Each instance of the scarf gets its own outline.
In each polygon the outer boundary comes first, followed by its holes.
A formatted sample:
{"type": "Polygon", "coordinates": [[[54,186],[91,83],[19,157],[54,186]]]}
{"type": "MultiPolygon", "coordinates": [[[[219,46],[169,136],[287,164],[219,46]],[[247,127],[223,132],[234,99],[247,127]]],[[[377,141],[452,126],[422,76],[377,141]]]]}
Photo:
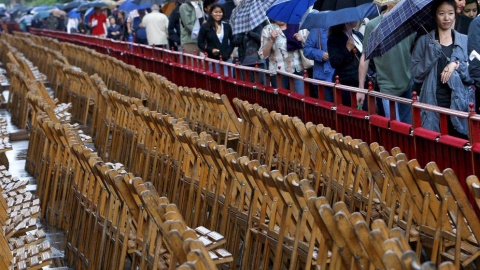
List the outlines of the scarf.
{"type": "Polygon", "coordinates": [[[303,47],[302,43],[295,38],[294,35],[295,34],[299,31],[299,25],[297,24],[288,24],[287,27],[283,32],[286,37],[287,41],[287,51],[295,51],[299,49],[302,49],[303,47]]]}

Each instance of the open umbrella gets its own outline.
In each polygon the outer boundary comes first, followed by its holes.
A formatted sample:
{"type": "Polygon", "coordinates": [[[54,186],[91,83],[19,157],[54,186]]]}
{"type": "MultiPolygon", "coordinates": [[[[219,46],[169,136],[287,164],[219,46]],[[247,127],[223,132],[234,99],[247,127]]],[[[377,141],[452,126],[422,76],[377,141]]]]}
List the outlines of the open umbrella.
{"type": "Polygon", "coordinates": [[[90,22],[89,21],[90,16],[94,13],[94,8],[89,8],[85,13],[84,18],[84,22],[86,23],[90,22]]]}
{"type": "Polygon", "coordinates": [[[397,3],[401,0],[374,0],[373,3],[378,6],[386,6],[390,4],[397,3]]]}
{"type": "Polygon", "coordinates": [[[51,13],[49,12],[51,11],[41,11],[37,12],[34,16],[34,19],[44,19],[49,17],[51,13]]]}
{"type": "Polygon", "coordinates": [[[107,6],[107,3],[100,1],[95,1],[93,2],[88,2],[84,3],[77,7],[77,11],[83,12],[84,11],[88,10],[90,8],[101,8],[107,6]]]}
{"type": "Polygon", "coordinates": [[[233,30],[233,34],[237,34],[247,32],[253,29],[262,23],[267,19],[265,12],[276,0],[244,0],[234,9],[233,9],[230,21],[233,30]]]}
{"type": "Polygon", "coordinates": [[[72,18],[81,18],[81,13],[78,12],[76,8],[72,9],[67,15],[67,17],[72,18]]]}
{"type": "Polygon", "coordinates": [[[332,26],[354,21],[358,21],[371,16],[377,14],[376,6],[371,3],[365,4],[356,7],[342,9],[335,11],[322,11],[314,10],[308,14],[305,20],[302,24],[300,28],[301,29],[324,28],[328,28],[332,26]]]}
{"type": "Polygon", "coordinates": [[[78,8],[80,5],[85,3],[85,1],[75,0],[76,1],[72,1],[68,3],[64,4],[64,10],[71,10],[75,8],[78,8]]]}
{"type": "Polygon", "coordinates": [[[266,13],[268,17],[276,21],[279,21],[287,23],[296,24],[300,23],[301,19],[309,8],[314,4],[315,0],[276,0],[272,5],[267,11],[266,13]]]}
{"type": "Polygon", "coordinates": [[[428,22],[434,19],[431,14],[431,8],[433,0],[405,0],[398,4],[386,15],[383,18],[379,25],[371,32],[367,48],[366,49],[366,57],[369,59],[377,56],[381,56],[405,38],[421,29],[426,32],[424,25],[428,24],[428,22]]]}
{"type": "Polygon", "coordinates": [[[165,0],[135,0],[131,1],[135,4],[140,5],[148,5],[152,6],[150,5],[156,4],[160,6],[164,4],[162,3],[165,3],[165,0]]]}
{"type": "Polygon", "coordinates": [[[62,15],[65,16],[67,15],[65,11],[57,9],[55,10],[51,10],[50,12],[56,17],[61,17],[62,15]]]}
{"type": "Polygon", "coordinates": [[[162,14],[163,13],[167,16],[169,16],[173,10],[176,6],[176,2],[169,2],[165,4],[161,7],[162,14]]]}
{"type": "Polygon", "coordinates": [[[130,0],[128,0],[123,3],[123,4],[118,7],[118,10],[122,10],[127,12],[128,13],[132,11],[133,10],[139,10],[149,8],[152,6],[150,5],[139,5],[132,2],[134,1],[130,0]]]}
{"type": "Polygon", "coordinates": [[[329,10],[333,11],[342,9],[354,7],[369,3],[372,3],[372,0],[318,0],[314,5],[314,9],[321,11],[325,11],[329,10]]]}

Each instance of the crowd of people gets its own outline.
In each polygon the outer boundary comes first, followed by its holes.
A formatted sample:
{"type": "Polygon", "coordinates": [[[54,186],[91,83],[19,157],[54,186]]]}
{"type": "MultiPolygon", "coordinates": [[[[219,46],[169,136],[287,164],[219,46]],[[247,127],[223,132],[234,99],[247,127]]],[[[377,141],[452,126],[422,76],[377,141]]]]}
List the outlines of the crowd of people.
{"type": "MultiPolygon", "coordinates": [[[[381,12],[376,18],[366,18],[360,22],[351,22],[326,28],[299,29],[299,25],[268,19],[250,31],[234,35],[229,20],[233,10],[240,2],[228,0],[221,5],[214,0],[193,0],[177,4],[167,18],[157,4],[146,10],[135,10],[127,14],[122,11],[97,8],[84,23],[81,18],[76,25],[70,24],[64,19],[49,17],[42,27],[107,37],[114,39],[164,47],[174,50],[182,49],[187,53],[205,54],[210,58],[226,61],[238,60],[240,64],[251,67],[255,66],[272,71],[280,71],[303,76],[305,70],[315,79],[332,82],[337,75],[341,84],[365,89],[373,81],[375,90],[387,94],[411,99],[413,91],[417,92],[419,101],[437,106],[464,111],[469,111],[468,103],[475,101],[475,86],[480,87],[480,60],[469,55],[480,51],[480,37],[479,0],[435,0],[432,9],[432,24],[423,26],[424,30],[405,38],[382,56],[366,59],[366,50],[371,32],[399,2],[395,2],[379,8],[381,12]],[[313,60],[313,68],[306,66],[305,59],[313,60]],[[67,29],[66,25],[76,26],[67,29]]],[[[450,135],[467,138],[468,132],[466,120],[455,117],[448,117],[448,131],[450,135]]],[[[440,131],[440,114],[424,110],[422,114],[422,125],[431,130],[440,131]]],[[[407,123],[412,123],[411,106],[397,103],[394,110],[397,120],[407,123]]],[[[304,85],[302,80],[294,80],[291,86],[289,77],[284,77],[281,81],[283,87],[304,95],[304,85]]],[[[392,111],[387,100],[378,99],[376,105],[378,113],[389,118],[392,111]]],[[[367,109],[367,101],[364,94],[357,94],[356,98],[359,108],[367,109]]],[[[334,102],[333,89],[325,87],[323,96],[326,101],[334,102]]],[[[350,106],[352,102],[349,92],[342,92],[342,104],[350,106]]],[[[317,88],[311,88],[310,96],[318,97],[317,88]]],[[[277,81],[272,78],[271,85],[276,88],[277,81]]],[[[265,74],[259,78],[265,84],[265,74]]]]}

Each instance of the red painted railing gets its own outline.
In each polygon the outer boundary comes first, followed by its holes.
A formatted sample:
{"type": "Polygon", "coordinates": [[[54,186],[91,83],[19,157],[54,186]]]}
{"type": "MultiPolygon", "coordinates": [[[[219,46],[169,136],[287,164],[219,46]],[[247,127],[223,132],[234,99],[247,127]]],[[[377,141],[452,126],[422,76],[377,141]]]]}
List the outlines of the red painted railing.
{"type": "Polygon", "coordinates": [[[461,112],[429,105],[412,100],[347,86],[312,79],[281,72],[274,73],[261,69],[253,68],[169,50],[90,36],[53,31],[32,29],[33,34],[48,36],[92,48],[99,52],[105,53],[122,60],[143,70],[159,73],[178,85],[208,89],[214,92],[227,95],[231,99],[236,97],[278,112],[298,117],[304,121],[310,121],[316,124],[320,123],[333,128],[337,131],[368,142],[377,142],[387,148],[400,147],[410,159],[417,158],[422,166],[434,159],[441,169],[452,167],[462,181],[469,175],[474,174],[480,177],[480,116],[472,112],[461,112]],[[376,114],[375,98],[388,99],[391,103],[396,102],[410,105],[412,109],[412,125],[393,120],[376,114]],[[259,79],[262,73],[266,75],[266,84],[270,85],[270,80],[278,80],[282,75],[304,80],[306,96],[295,93],[291,90],[282,88],[274,88],[260,84],[259,79]],[[468,119],[470,132],[469,141],[449,136],[446,131],[447,115],[455,116],[468,119]],[[420,115],[421,109],[440,113],[442,132],[435,132],[421,128],[420,115]],[[368,111],[363,111],[356,108],[355,96],[357,92],[366,93],[369,106],[368,111]],[[323,87],[332,87],[334,90],[335,102],[323,101],[323,87]],[[346,106],[341,104],[341,90],[351,91],[352,106],[346,106]],[[254,73],[254,82],[240,80],[240,72],[248,73],[249,70],[254,73]],[[310,97],[308,90],[312,84],[319,88],[320,99],[310,97]],[[228,66],[236,76],[223,76],[223,66],[228,66]],[[209,71],[208,64],[214,65],[220,63],[220,71],[209,71]]]}

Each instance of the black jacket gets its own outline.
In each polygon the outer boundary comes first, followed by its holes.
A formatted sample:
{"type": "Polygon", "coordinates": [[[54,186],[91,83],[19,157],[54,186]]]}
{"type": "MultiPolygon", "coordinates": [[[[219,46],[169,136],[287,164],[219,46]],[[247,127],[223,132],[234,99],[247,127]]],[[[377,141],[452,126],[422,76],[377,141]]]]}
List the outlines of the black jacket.
{"type": "Polygon", "coordinates": [[[176,42],[178,46],[181,42],[180,33],[180,15],[179,10],[180,6],[178,3],[177,5],[172,11],[169,17],[168,32],[168,38],[172,43],[176,42]]]}
{"type": "Polygon", "coordinates": [[[214,28],[210,28],[208,22],[202,25],[199,32],[197,44],[200,50],[207,52],[209,58],[218,59],[222,56],[223,60],[228,60],[233,51],[233,39],[232,30],[231,26],[227,23],[223,21],[224,33],[224,37],[222,41],[219,40],[214,28]],[[213,49],[219,49],[221,54],[214,55],[212,54],[213,49]]]}
{"type": "MultiPolygon", "coordinates": [[[[334,33],[328,37],[328,41],[327,42],[329,58],[331,66],[335,69],[335,76],[338,75],[340,80],[341,84],[358,87],[358,76],[359,60],[361,56],[360,52],[357,51],[357,55],[353,54],[353,50],[349,52],[346,46],[348,38],[343,32],[339,33],[334,33]]],[[[364,36],[358,32],[354,32],[362,41],[364,36]]]]}
{"type": "Polygon", "coordinates": [[[470,24],[473,20],[473,19],[462,14],[457,15],[457,16],[454,29],[459,33],[467,35],[468,33],[469,28],[470,24]]]}
{"type": "Polygon", "coordinates": [[[261,39],[262,31],[264,26],[264,22],[256,27],[252,30],[245,33],[234,35],[233,40],[233,45],[238,48],[239,61],[243,65],[253,65],[257,62],[260,63],[265,61],[260,59],[258,55],[258,51],[261,45],[261,39]]]}
{"type": "Polygon", "coordinates": [[[236,7],[233,1],[234,0],[227,0],[223,5],[225,11],[224,18],[226,21],[230,20],[231,15],[234,8],[236,7]]]}

